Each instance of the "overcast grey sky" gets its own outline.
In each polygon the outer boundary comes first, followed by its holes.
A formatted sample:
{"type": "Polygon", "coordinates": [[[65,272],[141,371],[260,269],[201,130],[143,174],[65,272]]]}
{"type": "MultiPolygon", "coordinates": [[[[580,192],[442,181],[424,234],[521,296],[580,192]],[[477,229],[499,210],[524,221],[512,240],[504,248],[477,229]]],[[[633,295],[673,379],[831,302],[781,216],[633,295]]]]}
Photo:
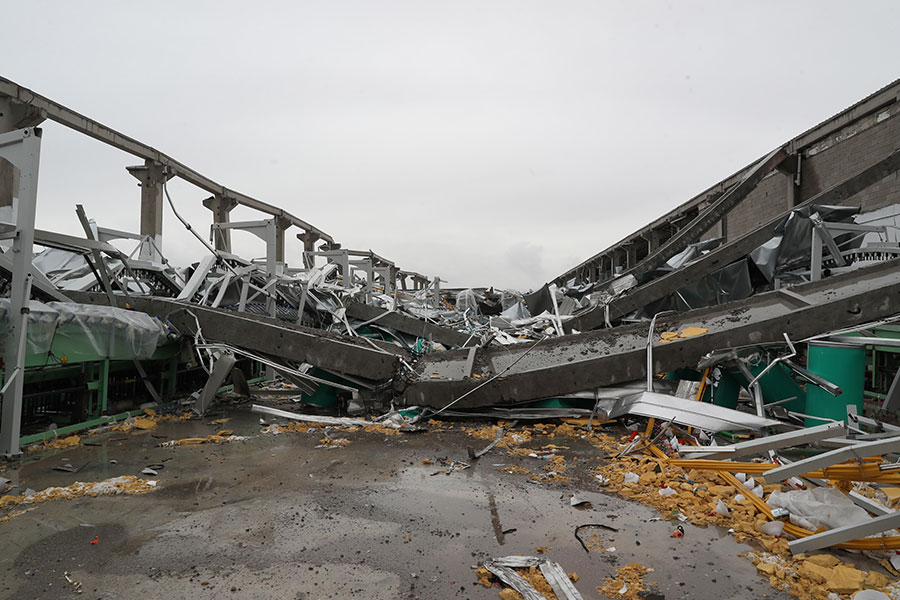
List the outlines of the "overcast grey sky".
{"type": "MultiPolygon", "coordinates": [[[[404,268],[442,277],[452,286],[535,287],[688,199],[787,140],[897,78],[899,2],[599,2],[458,1],[196,2],[31,2],[5,2],[0,74],[153,146],[227,186],[284,208],[333,235],[344,247],[374,250],[404,268]]],[[[73,206],[79,202],[103,226],[136,231],[139,226],[139,189],[123,168],[136,160],[53,123],[44,124],[38,227],[79,234],[73,206]]],[[[164,251],[174,264],[189,264],[205,253],[166,209],[164,251]]],[[[212,218],[199,202],[209,194],[175,180],[169,186],[180,212],[205,233],[212,218]]],[[[264,255],[262,241],[237,233],[234,249],[247,258],[264,255]]],[[[300,265],[296,231],[289,234],[288,261],[300,265]]],[[[236,209],[232,220],[257,218],[254,212],[236,209]]]]}

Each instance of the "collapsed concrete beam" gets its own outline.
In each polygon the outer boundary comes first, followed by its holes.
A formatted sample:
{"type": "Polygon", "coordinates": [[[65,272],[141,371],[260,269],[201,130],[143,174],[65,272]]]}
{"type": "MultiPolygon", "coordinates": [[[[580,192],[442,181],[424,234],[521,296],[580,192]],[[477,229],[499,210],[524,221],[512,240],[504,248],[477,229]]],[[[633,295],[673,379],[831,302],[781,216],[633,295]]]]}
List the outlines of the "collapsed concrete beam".
{"type": "Polygon", "coordinates": [[[630,274],[639,277],[662,266],[670,259],[696,241],[748,196],[762,179],[788,156],[784,148],[779,148],[771,153],[746,173],[737,184],[715,201],[688,224],[681,229],[660,248],[639,262],[634,268],[628,270],[623,274],[630,274]]]}
{"type": "MultiPolygon", "coordinates": [[[[464,349],[427,355],[418,362],[418,378],[402,392],[406,403],[442,408],[466,393],[472,392],[453,406],[459,408],[510,404],[572,393],[639,379],[645,376],[647,325],[636,324],[523,344],[484,349],[475,365],[476,380],[466,373],[468,350],[464,349]],[[485,377],[501,373],[500,377],[484,386],[485,377]]],[[[675,332],[690,326],[704,328],[708,333],[657,345],[653,353],[655,373],[696,365],[700,357],[712,350],[783,341],[785,331],[795,340],[816,335],[838,326],[849,326],[900,313],[900,258],[815,282],[793,287],[791,296],[774,291],[720,306],[689,311],[659,320],[659,326],[675,332]]]]}
{"type": "MultiPolygon", "coordinates": [[[[354,338],[340,336],[319,330],[293,325],[267,317],[199,306],[164,298],[132,296],[128,301],[130,308],[167,320],[186,335],[192,335],[199,325],[205,340],[221,342],[267,355],[281,357],[288,360],[309,363],[335,373],[377,381],[387,381],[393,377],[399,358],[406,356],[403,350],[391,344],[372,341],[375,347],[354,338]]],[[[102,294],[78,292],[70,294],[76,302],[107,304],[106,296],[102,294]]]]}
{"type": "MultiPolygon", "coordinates": [[[[609,319],[615,321],[697,280],[744,257],[774,236],[776,228],[791,211],[811,204],[824,205],[840,203],[900,170],[900,149],[884,159],[840,183],[833,186],[776,217],[763,225],[731,242],[712,251],[692,263],[631,290],[625,295],[612,302],[609,307],[609,319]]],[[[596,307],[566,323],[566,330],[587,331],[605,325],[604,307],[596,307]]]]}
{"type": "Polygon", "coordinates": [[[471,337],[464,333],[396,312],[389,312],[373,306],[357,302],[347,303],[347,316],[364,321],[371,321],[375,324],[396,330],[405,334],[432,340],[447,346],[460,347],[471,337]]]}

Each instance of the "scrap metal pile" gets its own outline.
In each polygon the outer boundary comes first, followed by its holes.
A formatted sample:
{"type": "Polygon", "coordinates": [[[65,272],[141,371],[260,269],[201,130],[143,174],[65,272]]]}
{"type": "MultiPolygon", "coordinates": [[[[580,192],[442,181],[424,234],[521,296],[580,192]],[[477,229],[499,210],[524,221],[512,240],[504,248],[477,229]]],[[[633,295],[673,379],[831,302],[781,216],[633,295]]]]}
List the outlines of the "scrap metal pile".
{"type": "MultiPolygon", "coordinates": [[[[621,463],[642,452],[659,469],[656,474],[612,471],[599,476],[623,493],[658,484],[654,502],[683,493],[713,501],[712,513],[756,510],[767,530],[789,537],[788,549],[796,554],[830,545],[868,551],[900,549],[897,514],[889,504],[897,495],[896,453],[900,453],[900,428],[878,419],[900,407],[899,379],[890,377],[877,403],[863,404],[867,349],[900,346],[887,332],[900,317],[900,251],[893,219],[872,220],[846,201],[900,171],[900,149],[737,237],[719,238],[709,233],[767,177],[791,163],[796,148],[780,147],[732,178],[732,184],[711,195],[688,222],[671,226],[664,239],[644,238],[640,260],[630,237],[623,261],[587,262],[557,280],[527,293],[493,288],[441,289],[441,279],[403,270],[373,251],[344,249],[330,236],[284,210],[230,190],[158,151],[0,77],[0,99],[15,118],[0,135],[0,153],[21,172],[17,209],[3,205],[4,252],[0,254],[0,283],[9,299],[0,303],[6,373],[1,441],[7,453],[17,452],[24,382],[29,367],[63,366],[79,358],[55,351],[68,332],[85,341],[84,361],[106,371],[83,391],[103,390],[103,401],[93,414],[105,414],[110,360],[131,361],[155,402],[161,398],[140,363],[167,345],[173,390],[181,356],[190,356],[188,367],[205,371],[206,384],[184,401],[202,415],[230,376],[234,387],[246,389],[246,377],[235,368],[239,358],[264,367],[267,382],[279,376],[299,389],[303,399],[330,395],[338,413],[380,415],[394,428],[413,427],[434,416],[520,418],[588,417],[588,429],[595,420],[649,418],[651,426],[610,450],[621,463]],[[34,229],[40,132],[33,126],[48,118],[145,160],[128,172],[140,180],[143,204],[141,235],[101,227],[77,207],[84,238],[34,229]],[[182,267],[172,266],[161,251],[163,200],[205,250],[198,262],[182,267]],[[165,183],[174,176],[213,194],[203,203],[214,213],[208,241],[179,215],[165,183]],[[241,230],[265,242],[265,258],[249,260],[231,252],[230,233],[241,230]],[[284,233],[291,226],[302,228],[302,267],[290,267],[285,256],[284,233]],[[239,204],[267,214],[263,221],[230,222],[228,212],[239,204]],[[826,453],[786,451],[809,443],[834,448],[826,453]],[[700,476],[724,481],[715,491],[700,476]],[[817,519],[824,510],[835,519],[817,519]]],[[[569,583],[550,565],[560,590],[569,583]]],[[[884,379],[885,368],[875,364],[871,373],[884,379]]],[[[876,125],[890,117],[889,110],[871,121],[876,125]]],[[[341,414],[335,424],[354,425],[341,414]]],[[[534,569],[548,565],[528,558],[534,569]]]]}
{"type": "MultiPolygon", "coordinates": [[[[738,491],[750,481],[744,498],[766,518],[777,522],[786,509],[792,521],[783,525],[794,553],[832,545],[861,549],[900,550],[899,536],[883,535],[897,525],[894,511],[872,499],[890,497],[895,478],[889,454],[900,451],[900,428],[862,415],[862,389],[851,391],[805,363],[803,346],[840,352],[895,342],[874,336],[900,313],[900,248],[887,242],[887,227],[854,224],[855,209],[810,204],[788,212],[772,229],[774,235],[725,266],[689,279],[705,263],[742,241],[706,240],[669,248],[670,258],[654,269],[636,269],[607,282],[545,286],[530,294],[489,289],[441,290],[439,278],[412,290],[396,289],[397,269],[373,253],[327,249],[324,264],[315,267],[315,253],[306,256],[306,269],[274,269],[218,251],[185,270],[111,253],[100,263],[83,254],[48,249],[35,261],[58,292],[87,303],[107,303],[110,293],[122,296],[127,307],[161,318],[167,327],[180,333],[212,375],[205,389],[193,396],[199,413],[206,409],[239,355],[261,362],[311,397],[321,385],[344,392],[356,412],[385,412],[390,405],[418,409],[410,424],[431,416],[488,416],[523,419],[582,415],[597,419],[641,416],[659,420],[657,432],[637,435],[619,456],[651,450],[670,467],[696,472],[713,471],[738,491]],[[822,525],[803,512],[804,502],[853,503],[845,519],[822,525]],[[840,449],[793,463],[778,451],[805,443],[829,444],[840,449]],[[816,499],[789,500],[780,482],[803,488],[816,499]],[[721,446],[721,433],[745,432],[746,441],[721,446]],[[666,294],[651,291],[673,277],[681,286],[666,294]],[[631,296],[653,299],[635,308],[631,296]],[[834,397],[838,408],[822,409],[834,397]],[[730,473],[752,474],[740,481],[730,473]],[[150,279],[168,284],[149,287],[150,279]],[[668,453],[656,448],[663,439],[668,453]]],[[[895,407],[894,385],[882,408],[895,407]]]]}

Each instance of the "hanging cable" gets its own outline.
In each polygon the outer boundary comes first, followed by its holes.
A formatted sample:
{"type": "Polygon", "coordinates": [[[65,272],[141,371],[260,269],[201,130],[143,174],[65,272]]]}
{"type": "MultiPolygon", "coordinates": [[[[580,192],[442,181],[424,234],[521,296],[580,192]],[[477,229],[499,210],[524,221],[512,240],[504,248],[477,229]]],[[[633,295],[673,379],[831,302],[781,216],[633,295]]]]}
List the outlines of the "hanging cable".
{"type": "Polygon", "coordinates": [[[222,257],[219,252],[197,233],[187,220],[184,219],[177,211],[168,191],[165,181],[163,183],[163,190],[170,207],[173,213],[186,229],[190,232],[205,246],[208,251],[214,255],[217,259],[222,260],[222,257]]]}
{"type": "Polygon", "coordinates": [[[165,180],[163,182],[163,190],[169,205],[173,213],[186,229],[190,232],[203,244],[206,249],[216,257],[218,262],[223,265],[235,275],[237,275],[237,271],[228,261],[224,260],[220,252],[203,239],[196,231],[187,220],[182,217],[177,211],[171,198],[165,180]]]}
{"type": "Polygon", "coordinates": [[[542,342],[548,338],[540,338],[529,348],[509,365],[501,371],[489,379],[460,396],[431,415],[437,415],[443,412],[461,400],[488,384],[495,380],[511,369],[520,361],[524,358],[542,342]]]}

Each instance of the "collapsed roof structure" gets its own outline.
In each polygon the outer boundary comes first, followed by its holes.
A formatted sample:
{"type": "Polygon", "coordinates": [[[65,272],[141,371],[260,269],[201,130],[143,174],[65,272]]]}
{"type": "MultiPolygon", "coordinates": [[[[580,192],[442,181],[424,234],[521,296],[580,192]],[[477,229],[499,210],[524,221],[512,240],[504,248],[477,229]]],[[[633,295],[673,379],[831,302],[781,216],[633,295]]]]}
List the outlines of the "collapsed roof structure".
{"type": "MultiPolygon", "coordinates": [[[[442,288],[440,278],[407,271],[373,251],[344,249],[333,236],[283,209],[230,189],[157,150],[4,78],[0,78],[0,224],[6,251],[0,255],[0,277],[3,281],[4,370],[0,454],[15,457],[21,444],[58,432],[95,425],[142,404],[187,401],[203,412],[238,361],[262,382],[281,375],[311,397],[323,391],[358,411],[417,406],[423,413],[528,417],[555,415],[641,415],[711,431],[821,424],[863,414],[862,372],[856,398],[797,354],[796,343],[870,349],[898,347],[891,324],[900,314],[900,248],[895,221],[900,203],[900,80],[785,143],[648,225],[527,294],[511,290],[442,288]],[[84,238],[35,229],[42,121],[54,121],[144,161],[127,171],[141,182],[140,230],[135,233],[104,228],[77,206],[84,238]],[[165,260],[162,215],[166,203],[208,250],[196,263],[179,269],[165,260]],[[213,213],[208,239],[180,218],[165,185],[174,176],[211,194],[203,203],[213,213]],[[246,230],[265,242],[265,261],[250,261],[232,253],[230,233],[246,230]],[[294,267],[285,253],[285,234],[294,227],[305,250],[294,267]],[[239,205],[261,212],[261,220],[232,222],[228,214],[239,205]],[[841,398],[835,406],[812,401],[813,392],[841,398]],[[123,239],[137,244],[129,255],[116,246],[123,239]],[[693,398],[712,402],[699,411],[693,398]],[[737,411],[739,401],[748,401],[749,410],[737,411]]],[[[865,396],[886,412],[898,408],[897,361],[892,355],[872,368],[865,396]]],[[[900,450],[894,439],[883,451],[900,450]]]]}

